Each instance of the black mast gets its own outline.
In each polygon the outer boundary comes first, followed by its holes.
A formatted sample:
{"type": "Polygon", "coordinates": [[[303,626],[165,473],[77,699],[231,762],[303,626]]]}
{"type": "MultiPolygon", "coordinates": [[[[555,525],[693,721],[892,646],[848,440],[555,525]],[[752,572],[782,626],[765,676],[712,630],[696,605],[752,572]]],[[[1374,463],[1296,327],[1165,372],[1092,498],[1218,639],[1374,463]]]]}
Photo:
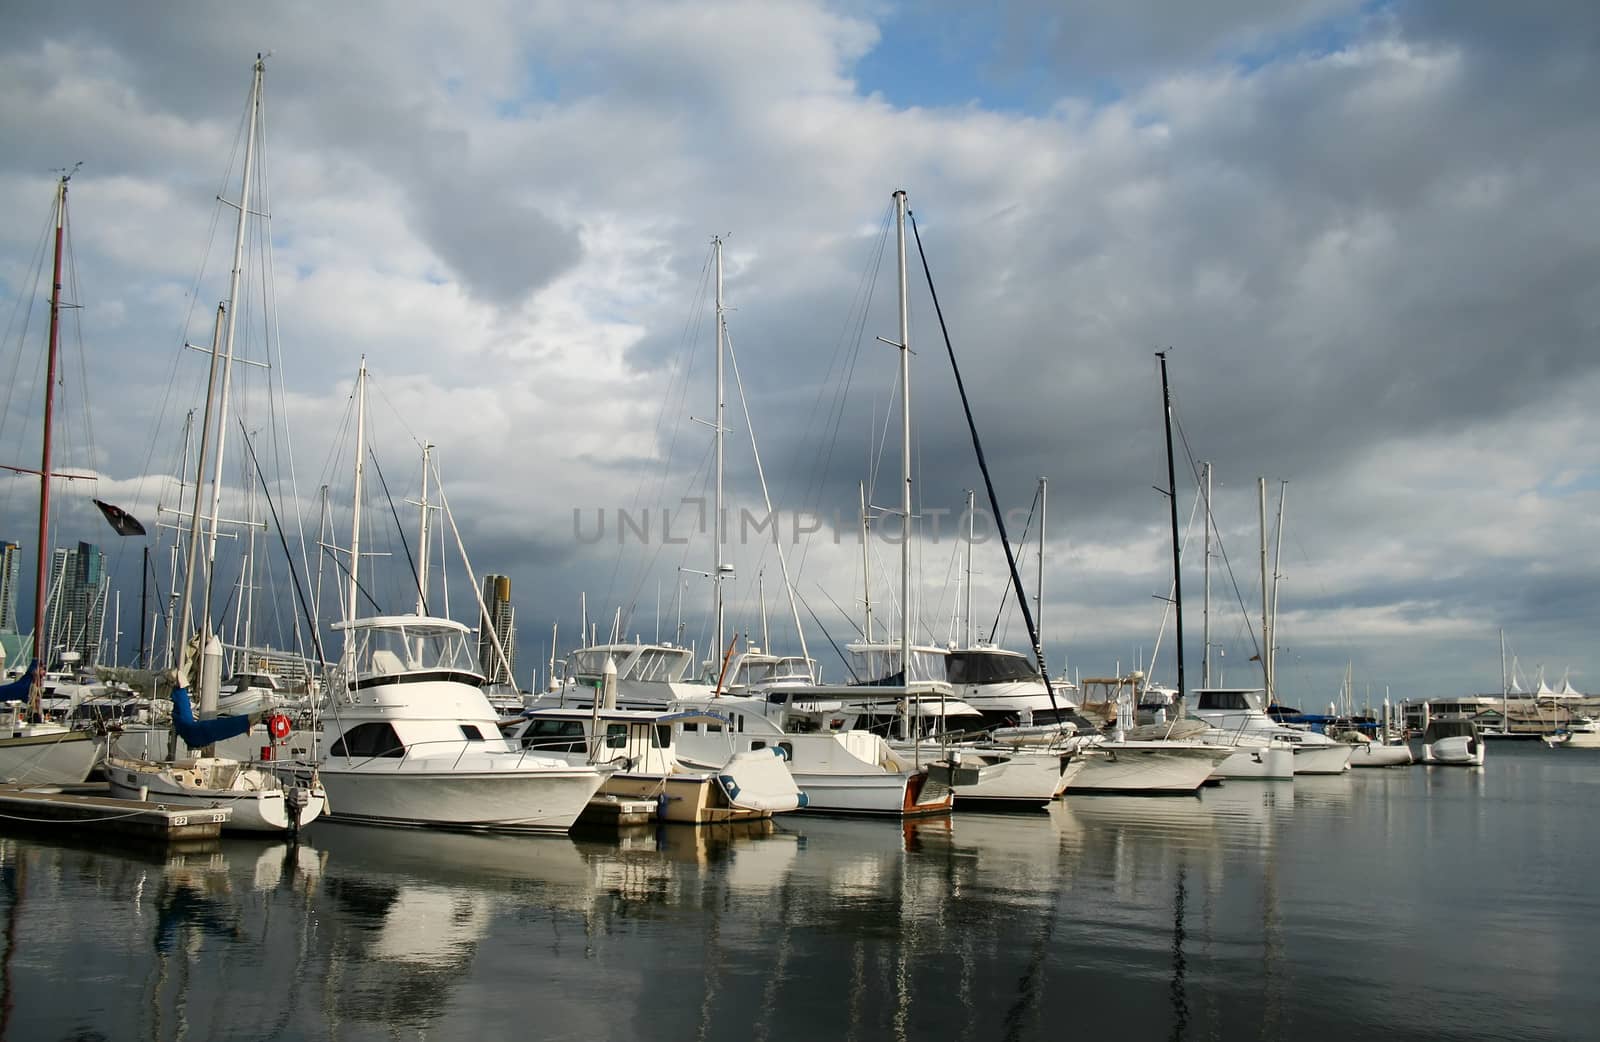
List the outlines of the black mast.
{"type": "Polygon", "coordinates": [[[1172,431],[1172,405],[1167,375],[1166,352],[1159,350],[1156,354],[1160,362],[1163,395],[1167,468],[1173,566],[1173,602],[1175,607],[1177,680],[1180,705],[1185,696],[1183,621],[1181,587],[1181,552],[1176,495],[1172,431]]]}
{"type": "Polygon", "coordinates": [[[1028,605],[1015,557],[1004,526],[1004,520],[972,413],[970,403],[949,336],[915,220],[913,215],[912,227],[932,299],[945,343],[979,466],[983,477],[998,533],[1005,552],[1012,583],[1046,690],[1054,713],[1059,719],[1059,711],[1050,682],[1040,635],[1028,605]]]}

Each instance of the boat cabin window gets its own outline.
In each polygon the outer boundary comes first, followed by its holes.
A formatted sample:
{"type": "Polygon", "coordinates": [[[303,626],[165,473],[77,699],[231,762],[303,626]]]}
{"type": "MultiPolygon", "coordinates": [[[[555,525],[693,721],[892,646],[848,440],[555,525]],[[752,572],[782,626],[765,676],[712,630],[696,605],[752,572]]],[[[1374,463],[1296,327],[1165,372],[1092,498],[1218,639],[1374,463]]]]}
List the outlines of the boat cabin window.
{"type": "Polygon", "coordinates": [[[671,747],[671,729],[670,725],[656,725],[653,730],[654,732],[654,747],[663,749],[671,747]]]}
{"type": "Polygon", "coordinates": [[[563,748],[581,748],[584,742],[584,732],[582,723],[575,720],[541,719],[534,718],[521,735],[522,748],[540,748],[544,749],[563,748]]]}
{"type": "Polygon", "coordinates": [[[625,749],[627,742],[627,725],[618,723],[607,724],[605,746],[609,749],[625,749]]]}
{"type": "Polygon", "coordinates": [[[331,755],[355,758],[378,757],[402,758],[406,750],[389,722],[366,722],[352,728],[339,738],[331,748],[331,755]]]}
{"type": "Polygon", "coordinates": [[[947,658],[948,679],[953,684],[984,684],[1029,681],[1038,681],[1038,672],[1028,660],[1018,655],[995,651],[956,651],[949,654],[947,658]]]}
{"type": "Polygon", "coordinates": [[[684,732],[698,732],[699,728],[699,722],[686,722],[682,725],[684,732]]]}
{"type": "MultiPolygon", "coordinates": [[[[900,686],[905,682],[900,668],[900,650],[898,645],[853,645],[848,648],[853,676],[852,683],[879,686],[900,686]]],[[[942,650],[913,647],[910,652],[909,669],[911,682],[947,681],[948,672],[945,660],[947,656],[942,650]]]]}
{"type": "Polygon", "coordinates": [[[483,741],[484,737],[480,730],[476,725],[466,724],[460,724],[460,729],[465,738],[474,741],[483,741]]]}
{"type": "Polygon", "coordinates": [[[792,763],[794,759],[794,755],[792,743],[786,742],[779,742],[776,747],[782,751],[784,759],[792,763]]]}
{"type": "Polygon", "coordinates": [[[1222,691],[1208,690],[1198,692],[1197,708],[1203,710],[1224,710],[1247,711],[1253,708],[1244,691],[1222,691]]]}

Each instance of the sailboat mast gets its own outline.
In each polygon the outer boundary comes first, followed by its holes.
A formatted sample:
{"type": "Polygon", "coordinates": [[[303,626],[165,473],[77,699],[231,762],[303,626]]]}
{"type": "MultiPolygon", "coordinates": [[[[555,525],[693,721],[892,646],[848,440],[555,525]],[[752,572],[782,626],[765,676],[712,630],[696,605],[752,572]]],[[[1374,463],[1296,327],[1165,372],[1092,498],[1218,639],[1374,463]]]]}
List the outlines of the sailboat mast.
{"type": "Polygon", "coordinates": [[[905,226],[907,198],[904,190],[895,191],[899,308],[899,333],[902,428],[901,462],[902,466],[901,509],[903,527],[901,533],[901,613],[900,658],[902,682],[909,685],[910,633],[913,618],[910,601],[910,536],[912,521],[912,483],[911,468],[909,354],[909,318],[905,226]]]}
{"type": "MultiPolygon", "coordinates": [[[[1044,570],[1045,546],[1047,523],[1047,479],[1041,475],[1039,480],[1040,514],[1036,600],[1037,606],[1036,625],[1042,656],[1044,570]]],[[[1048,685],[1049,677],[1042,678],[1048,685]]]]}
{"type": "Polygon", "coordinates": [[[769,638],[767,609],[764,598],[764,573],[758,573],[758,600],[760,605],[761,621],[761,644],[764,652],[771,653],[771,647],[769,638]]]}
{"type": "MultiPolygon", "coordinates": [[[[347,621],[356,618],[359,592],[360,531],[365,447],[366,371],[365,355],[361,355],[356,387],[356,415],[355,464],[353,480],[353,501],[347,610],[347,621]]],[[[352,659],[354,652],[353,633],[344,648],[347,659],[352,659]]],[[[353,666],[353,659],[348,664],[353,666]]]]}
{"type": "MultiPolygon", "coordinates": [[[[39,510],[37,531],[35,616],[33,640],[33,662],[48,665],[44,645],[44,621],[48,602],[49,516],[52,472],[52,439],[54,390],[57,378],[59,351],[59,326],[67,187],[72,173],[66,172],[58,180],[55,205],[53,274],[49,319],[47,365],[41,449],[39,510]]],[[[33,698],[41,698],[40,678],[36,676],[33,698]]]]}
{"type": "Polygon", "coordinates": [[[975,517],[975,490],[967,490],[967,527],[965,577],[965,604],[964,608],[965,626],[965,647],[970,648],[974,647],[972,568],[975,517]]]}
{"type": "Polygon", "coordinates": [[[712,580],[716,654],[720,657],[725,650],[723,577],[724,573],[723,554],[724,433],[725,427],[724,320],[722,239],[714,236],[713,243],[715,274],[715,344],[716,348],[714,434],[715,479],[713,531],[714,535],[714,556],[712,580]]]}
{"type": "Polygon", "coordinates": [[[180,619],[176,634],[178,645],[176,653],[179,687],[188,684],[188,634],[192,619],[194,578],[197,568],[200,543],[200,491],[203,485],[208,460],[209,440],[215,388],[221,357],[219,350],[227,308],[227,304],[219,304],[213,331],[211,359],[199,447],[197,453],[195,493],[190,520],[190,527],[184,575],[184,588],[180,606],[180,619]]]}
{"type": "Polygon", "coordinates": [[[427,614],[427,601],[428,573],[430,553],[429,546],[429,515],[428,488],[430,457],[433,446],[429,443],[424,443],[422,454],[422,468],[420,502],[420,521],[418,563],[418,595],[416,609],[416,615],[423,616],[427,614]]]}
{"type": "Polygon", "coordinates": [[[1273,568],[1271,612],[1272,620],[1273,639],[1268,646],[1268,653],[1274,685],[1276,681],[1276,643],[1278,600],[1278,588],[1281,577],[1281,551],[1282,547],[1284,502],[1286,495],[1287,481],[1282,481],[1280,487],[1280,501],[1278,511],[1273,568]]]}
{"type": "Polygon", "coordinates": [[[1204,504],[1204,576],[1202,688],[1209,688],[1211,684],[1211,657],[1210,614],[1211,584],[1210,580],[1212,471],[1210,462],[1204,462],[1203,468],[1204,504]]]}
{"type": "Polygon", "coordinates": [[[863,563],[864,619],[864,640],[870,644],[873,639],[872,612],[870,573],[870,553],[869,542],[870,522],[865,498],[864,482],[858,482],[858,489],[860,500],[861,522],[861,539],[863,563]]]}
{"type": "Polygon", "coordinates": [[[1266,488],[1265,477],[1258,477],[1258,494],[1260,514],[1260,548],[1262,644],[1260,651],[1267,705],[1273,705],[1273,682],[1270,649],[1272,643],[1269,607],[1270,590],[1268,582],[1267,563],[1266,488]]]}
{"type": "Polygon", "coordinates": [[[208,575],[202,599],[204,606],[202,618],[206,632],[210,634],[211,570],[215,564],[223,473],[224,450],[228,426],[227,419],[230,400],[239,294],[244,258],[244,248],[250,205],[250,192],[254,168],[256,133],[265,60],[258,54],[254,67],[248,114],[244,159],[232,267],[230,272],[223,351],[222,385],[216,416],[216,449],[213,465],[210,516],[208,526],[206,559],[208,575]]]}
{"type": "Polygon", "coordinates": [[[1186,692],[1181,581],[1181,545],[1176,501],[1175,470],[1172,436],[1172,405],[1167,373],[1166,352],[1157,352],[1161,369],[1166,443],[1166,453],[1173,564],[1173,579],[1178,699],[1181,704],[1186,692]]]}

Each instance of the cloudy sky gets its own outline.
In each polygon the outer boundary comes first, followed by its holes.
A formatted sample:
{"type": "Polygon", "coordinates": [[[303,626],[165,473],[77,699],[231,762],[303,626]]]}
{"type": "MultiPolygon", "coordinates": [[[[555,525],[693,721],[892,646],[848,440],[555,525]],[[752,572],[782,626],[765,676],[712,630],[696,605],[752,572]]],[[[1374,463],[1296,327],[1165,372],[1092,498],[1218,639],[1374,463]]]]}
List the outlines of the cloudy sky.
{"type": "MultiPolygon", "coordinates": [[[[663,544],[660,512],[707,493],[713,352],[707,272],[712,236],[724,237],[728,323],[753,421],[747,425],[729,374],[727,468],[730,503],[763,510],[747,431],[754,426],[799,593],[838,642],[854,636],[862,601],[857,482],[880,507],[898,503],[897,354],[893,241],[885,236],[893,189],[907,190],[1003,502],[1026,518],[1039,476],[1049,478],[1044,620],[1049,661],[1089,675],[1129,668],[1155,646],[1170,574],[1157,348],[1170,348],[1183,519],[1194,505],[1193,459],[1213,461],[1223,557],[1213,560],[1213,633],[1223,682],[1247,683],[1260,600],[1256,478],[1287,494],[1278,604],[1281,687],[1291,701],[1325,704],[1351,665],[1359,698],[1498,689],[1501,629],[1524,674],[1600,689],[1594,654],[1597,484],[1591,447],[1600,327],[1600,15],[1591,3],[1252,1],[953,4],[517,2],[432,5],[7,4],[0,23],[0,294],[8,323],[4,462],[28,462],[35,449],[42,316],[31,269],[49,213],[53,170],[83,161],[70,186],[76,285],[62,389],[64,462],[103,477],[64,488],[56,539],[104,542],[131,616],[143,541],[115,539],[85,504],[96,493],[151,519],[180,460],[183,414],[202,400],[210,325],[226,290],[236,198],[252,56],[266,58],[264,167],[271,249],[254,221],[237,337],[242,356],[275,359],[271,376],[242,366],[234,394],[272,469],[277,506],[314,532],[323,483],[347,544],[352,378],[368,357],[372,448],[413,543],[419,442],[430,441],[474,569],[513,577],[524,685],[560,621],[564,649],[576,635],[581,590],[602,627],[671,638],[683,589],[683,640],[708,645],[707,606],[710,540],[663,544]],[[617,510],[652,512],[651,540],[619,535],[617,510]],[[794,547],[787,532],[799,511],[818,532],[794,547]]],[[[910,315],[918,540],[912,592],[921,637],[949,640],[959,613],[954,515],[980,480],[914,243],[910,315]]],[[[756,573],[764,578],[775,646],[795,644],[770,539],[731,548],[730,628],[757,631],[756,573]]],[[[372,594],[386,610],[409,610],[409,574],[387,500],[369,499],[372,594]]],[[[975,615],[986,632],[1003,602],[1005,562],[992,539],[976,551],[975,615]]],[[[0,537],[32,543],[33,484],[16,478],[0,489],[0,537]]],[[[1196,530],[1184,566],[1190,685],[1198,681],[1202,555],[1196,530]]],[[[874,539],[873,597],[880,620],[898,614],[898,548],[874,539]]],[[[286,619],[291,599],[279,550],[258,618],[286,619]]],[[[450,613],[475,622],[464,570],[452,552],[450,613]]],[[[237,419],[228,446],[230,503],[243,485],[237,419]]],[[[807,640],[832,676],[843,671],[807,614],[807,640]]],[[[1015,610],[1002,613],[1002,642],[1027,646],[1015,610]]],[[[1169,634],[1156,671],[1173,680],[1169,634]]]]}

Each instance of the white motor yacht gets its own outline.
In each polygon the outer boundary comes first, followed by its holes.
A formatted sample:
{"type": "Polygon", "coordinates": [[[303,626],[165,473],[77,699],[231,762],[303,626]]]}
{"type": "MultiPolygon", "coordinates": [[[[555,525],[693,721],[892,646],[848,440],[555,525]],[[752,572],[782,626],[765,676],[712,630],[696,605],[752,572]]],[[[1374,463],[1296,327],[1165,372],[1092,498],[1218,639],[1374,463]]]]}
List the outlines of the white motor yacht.
{"type": "Polygon", "coordinates": [[[692,824],[709,824],[765,818],[804,806],[806,799],[789,772],[781,750],[772,747],[732,753],[716,763],[690,764],[679,758],[675,745],[675,726],[692,721],[703,726],[720,725],[731,734],[731,719],[708,711],[673,712],[600,708],[531,710],[522,721],[506,728],[507,737],[527,750],[579,764],[608,763],[616,767],[601,788],[600,795],[626,800],[647,800],[658,805],[658,820],[692,824]]]}
{"type": "Polygon", "coordinates": [[[1194,692],[1195,704],[1189,715],[1208,724],[1220,734],[1216,740],[1241,745],[1241,755],[1249,755],[1244,747],[1289,748],[1293,755],[1293,773],[1297,775],[1340,774],[1350,769],[1351,747],[1319,733],[1279,724],[1266,714],[1264,703],[1264,691],[1253,688],[1202,688],[1194,692]]]}
{"type": "Polygon", "coordinates": [[[946,656],[947,678],[957,698],[974,707],[991,726],[1014,726],[1025,720],[1039,725],[1070,717],[1076,710],[1075,702],[1052,690],[1041,677],[1035,664],[1024,654],[979,642],[972,647],[951,649],[946,656]]]}
{"type": "Polygon", "coordinates": [[[610,771],[526,751],[500,734],[497,715],[482,692],[468,627],[449,619],[409,615],[365,618],[335,625],[349,642],[342,667],[334,673],[322,711],[319,772],[329,796],[329,818],[363,823],[502,831],[557,832],[569,829],[610,771]]]}

